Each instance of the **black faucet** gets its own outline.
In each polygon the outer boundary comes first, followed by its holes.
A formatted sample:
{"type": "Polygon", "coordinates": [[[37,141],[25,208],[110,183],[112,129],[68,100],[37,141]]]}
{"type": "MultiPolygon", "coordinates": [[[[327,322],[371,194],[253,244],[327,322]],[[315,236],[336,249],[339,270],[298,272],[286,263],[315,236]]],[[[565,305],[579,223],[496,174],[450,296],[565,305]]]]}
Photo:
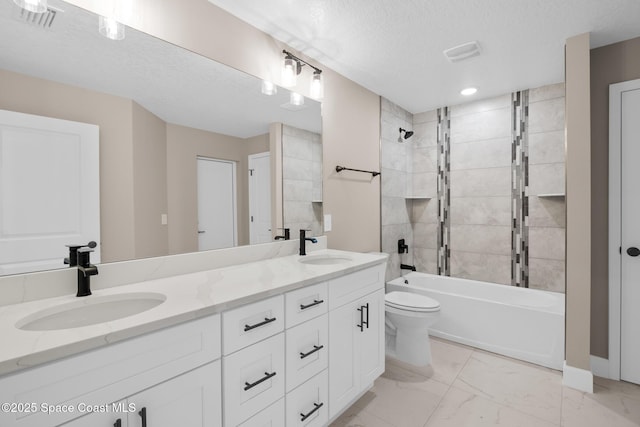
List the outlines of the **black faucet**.
{"type": "Polygon", "coordinates": [[[286,240],[290,240],[290,229],[288,228],[278,228],[282,230],[283,230],[284,234],[282,235],[278,235],[274,237],[275,240],[279,240],[282,239],[286,240]]]}
{"type": "Polygon", "coordinates": [[[90,282],[90,277],[98,274],[98,268],[90,263],[90,253],[94,251],[89,247],[77,249],[77,297],[87,296],[91,295],[90,282]]]}
{"type": "Polygon", "coordinates": [[[313,243],[317,243],[317,239],[313,238],[310,238],[306,237],[306,231],[311,231],[309,230],[302,229],[301,228],[299,237],[300,241],[300,244],[299,255],[302,256],[306,255],[306,241],[310,241],[313,243]]]}
{"type": "Polygon", "coordinates": [[[401,264],[400,267],[401,270],[407,270],[416,271],[416,267],[412,265],[401,264]]]}
{"type": "Polygon", "coordinates": [[[399,239],[398,242],[398,252],[399,254],[408,253],[408,250],[409,248],[407,244],[405,244],[405,239],[399,239]]]}

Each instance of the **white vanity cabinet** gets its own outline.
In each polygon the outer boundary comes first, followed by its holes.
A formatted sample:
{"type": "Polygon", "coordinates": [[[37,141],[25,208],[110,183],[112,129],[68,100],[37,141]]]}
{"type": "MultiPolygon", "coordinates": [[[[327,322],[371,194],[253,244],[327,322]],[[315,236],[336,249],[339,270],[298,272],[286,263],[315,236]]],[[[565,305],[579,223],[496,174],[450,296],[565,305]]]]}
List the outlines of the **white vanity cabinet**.
{"type": "Polygon", "coordinates": [[[384,372],[385,362],[384,321],[385,317],[384,304],[384,266],[378,266],[347,275],[329,282],[330,311],[329,316],[329,418],[333,419],[369,388],[375,379],[384,372]]]}
{"type": "MultiPolygon", "coordinates": [[[[120,417],[112,418],[89,412],[90,408],[108,406],[113,409],[112,403],[126,401],[135,405],[138,412],[146,404],[149,416],[167,418],[158,413],[161,406],[168,405],[186,413],[196,411],[207,414],[205,424],[194,424],[190,425],[221,426],[220,371],[220,315],[213,315],[103,347],[0,378],[0,402],[15,405],[16,412],[0,411],[0,427],[41,427],[58,426],[75,419],[79,426],[85,425],[84,416],[92,427],[101,427],[103,420],[108,421],[105,427],[112,427],[120,417]],[[171,390],[179,390],[183,393],[187,392],[196,399],[192,402],[185,401],[171,390]],[[25,405],[32,405],[30,412],[25,411],[25,405]]],[[[121,423],[123,427],[140,426],[139,415],[126,412],[128,424],[123,417],[121,423]]]]}

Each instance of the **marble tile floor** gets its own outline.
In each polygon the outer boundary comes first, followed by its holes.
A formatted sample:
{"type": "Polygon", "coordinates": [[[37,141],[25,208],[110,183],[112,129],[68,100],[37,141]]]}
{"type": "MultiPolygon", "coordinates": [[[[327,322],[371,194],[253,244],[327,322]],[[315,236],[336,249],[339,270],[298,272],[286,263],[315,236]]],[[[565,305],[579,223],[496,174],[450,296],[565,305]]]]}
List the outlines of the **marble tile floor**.
{"type": "Polygon", "coordinates": [[[385,372],[368,392],[331,425],[331,427],[461,427],[489,426],[526,427],[615,427],[640,426],[640,386],[595,377],[594,394],[583,393],[563,386],[561,372],[541,367],[443,340],[432,338],[433,364],[426,368],[417,368],[388,358],[385,372]]]}

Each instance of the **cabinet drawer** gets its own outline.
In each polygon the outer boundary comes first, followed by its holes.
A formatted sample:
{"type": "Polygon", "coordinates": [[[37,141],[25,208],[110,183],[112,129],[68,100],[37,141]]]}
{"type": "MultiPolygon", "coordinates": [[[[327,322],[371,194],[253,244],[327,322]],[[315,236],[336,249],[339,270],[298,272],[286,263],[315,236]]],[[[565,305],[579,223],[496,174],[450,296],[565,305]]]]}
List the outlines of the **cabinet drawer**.
{"type": "Polygon", "coordinates": [[[321,427],[326,425],[328,421],[328,378],[327,371],[325,370],[297,388],[286,395],[286,427],[321,427]]]}
{"type": "Polygon", "coordinates": [[[303,322],[311,319],[327,312],[328,310],[328,295],[327,284],[326,282],[293,291],[285,294],[285,300],[286,328],[290,328],[303,322]]]}
{"type": "Polygon", "coordinates": [[[329,290],[329,308],[334,309],[347,303],[384,287],[385,273],[386,264],[381,264],[376,266],[372,267],[331,280],[328,284],[329,290]]]}
{"type": "Polygon", "coordinates": [[[285,399],[283,398],[260,412],[238,426],[239,427],[283,427],[285,424],[285,399]]]}
{"type": "Polygon", "coordinates": [[[227,355],[283,331],[284,327],[284,307],[283,296],[281,295],[240,307],[236,309],[222,313],[223,331],[223,349],[224,355],[227,355]]]}
{"type": "Polygon", "coordinates": [[[299,385],[328,367],[328,317],[326,314],[304,323],[286,331],[286,387],[287,391],[291,391],[299,385]]]}
{"type": "MultiPolygon", "coordinates": [[[[102,405],[116,401],[219,358],[220,352],[220,315],[215,315],[165,329],[100,348],[4,377],[0,378],[0,402],[35,402],[39,405],[43,403],[50,405],[69,405],[77,408],[79,404],[102,405]]],[[[75,417],[77,413],[60,412],[46,413],[39,411],[33,413],[0,413],[0,427],[37,427],[61,424],[75,417]]]]}
{"type": "Polygon", "coordinates": [[[230,426],[236,426],[242,422],[284,396],[285,384],[284,333],[275,336],[223,358],[224,409],[225,425],[230,426]]]}

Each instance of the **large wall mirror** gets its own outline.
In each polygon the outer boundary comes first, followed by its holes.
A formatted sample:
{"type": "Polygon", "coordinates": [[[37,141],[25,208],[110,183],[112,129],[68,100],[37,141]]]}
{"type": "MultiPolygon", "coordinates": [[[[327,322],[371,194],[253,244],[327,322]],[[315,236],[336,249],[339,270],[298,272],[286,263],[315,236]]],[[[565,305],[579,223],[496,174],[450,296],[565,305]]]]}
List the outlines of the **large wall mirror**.
{"type": "MultiPolygon", "coordinates": [[[[25,13],[11,1],[0,1],[0,110],[48,119],[95,125],[99,135],[99,185],[70,185],[47,199],[24,207],[15,201],[28,199],[15,168],[0,171],[0,198],[10,189],[23,197],[4,198],[0,210],[0,251],[36,253],[22,245],[18,251],[7,245],[17,236],[7,231],[7,217],[19,218],[23,229],[32,231],[29,221],[44,221],[49,207],[65,205],[92,193],[99,194],[99,238],[99,254],[101,263],[175,254],[271,241],[280,226],[292,228],[292,238],[298,228],[309,228],[321,235],[322,193],[322,159],[320,102],[305,98],[302,107],[290,104],[290,92],[280,87],[272,97],[262,93],[259,79],[128,27],[124,40],[112,41],[98,33],[98,16],[60,0],[49,0],[50,12],[42,16],[25,13]]],[[[26,159],[32,189],[49,182],[49,188],[56,189],[50,177],[80,160],[59,162],[55,156],[41,154],[36,162],[26,159]]],[[[3,121],[0,126],[0,168],[14,162],[16,140],[3,121]]],[[[67,248],[56,242],[55,266],[38,254],[33,256],[31,271],[61,267],[67,248]]],[[[51,235],[64,235],[63,231],[42,227],[40,247],[51,245],[51,235]]],[[[30,270],[10,267],[0,269],[0,274],[13,274],[30,270]]],[[[74,211],[75,223],[88,222],[74,211]]],[[[23,239],[38,242],[35,235],[23,239]]]]}

